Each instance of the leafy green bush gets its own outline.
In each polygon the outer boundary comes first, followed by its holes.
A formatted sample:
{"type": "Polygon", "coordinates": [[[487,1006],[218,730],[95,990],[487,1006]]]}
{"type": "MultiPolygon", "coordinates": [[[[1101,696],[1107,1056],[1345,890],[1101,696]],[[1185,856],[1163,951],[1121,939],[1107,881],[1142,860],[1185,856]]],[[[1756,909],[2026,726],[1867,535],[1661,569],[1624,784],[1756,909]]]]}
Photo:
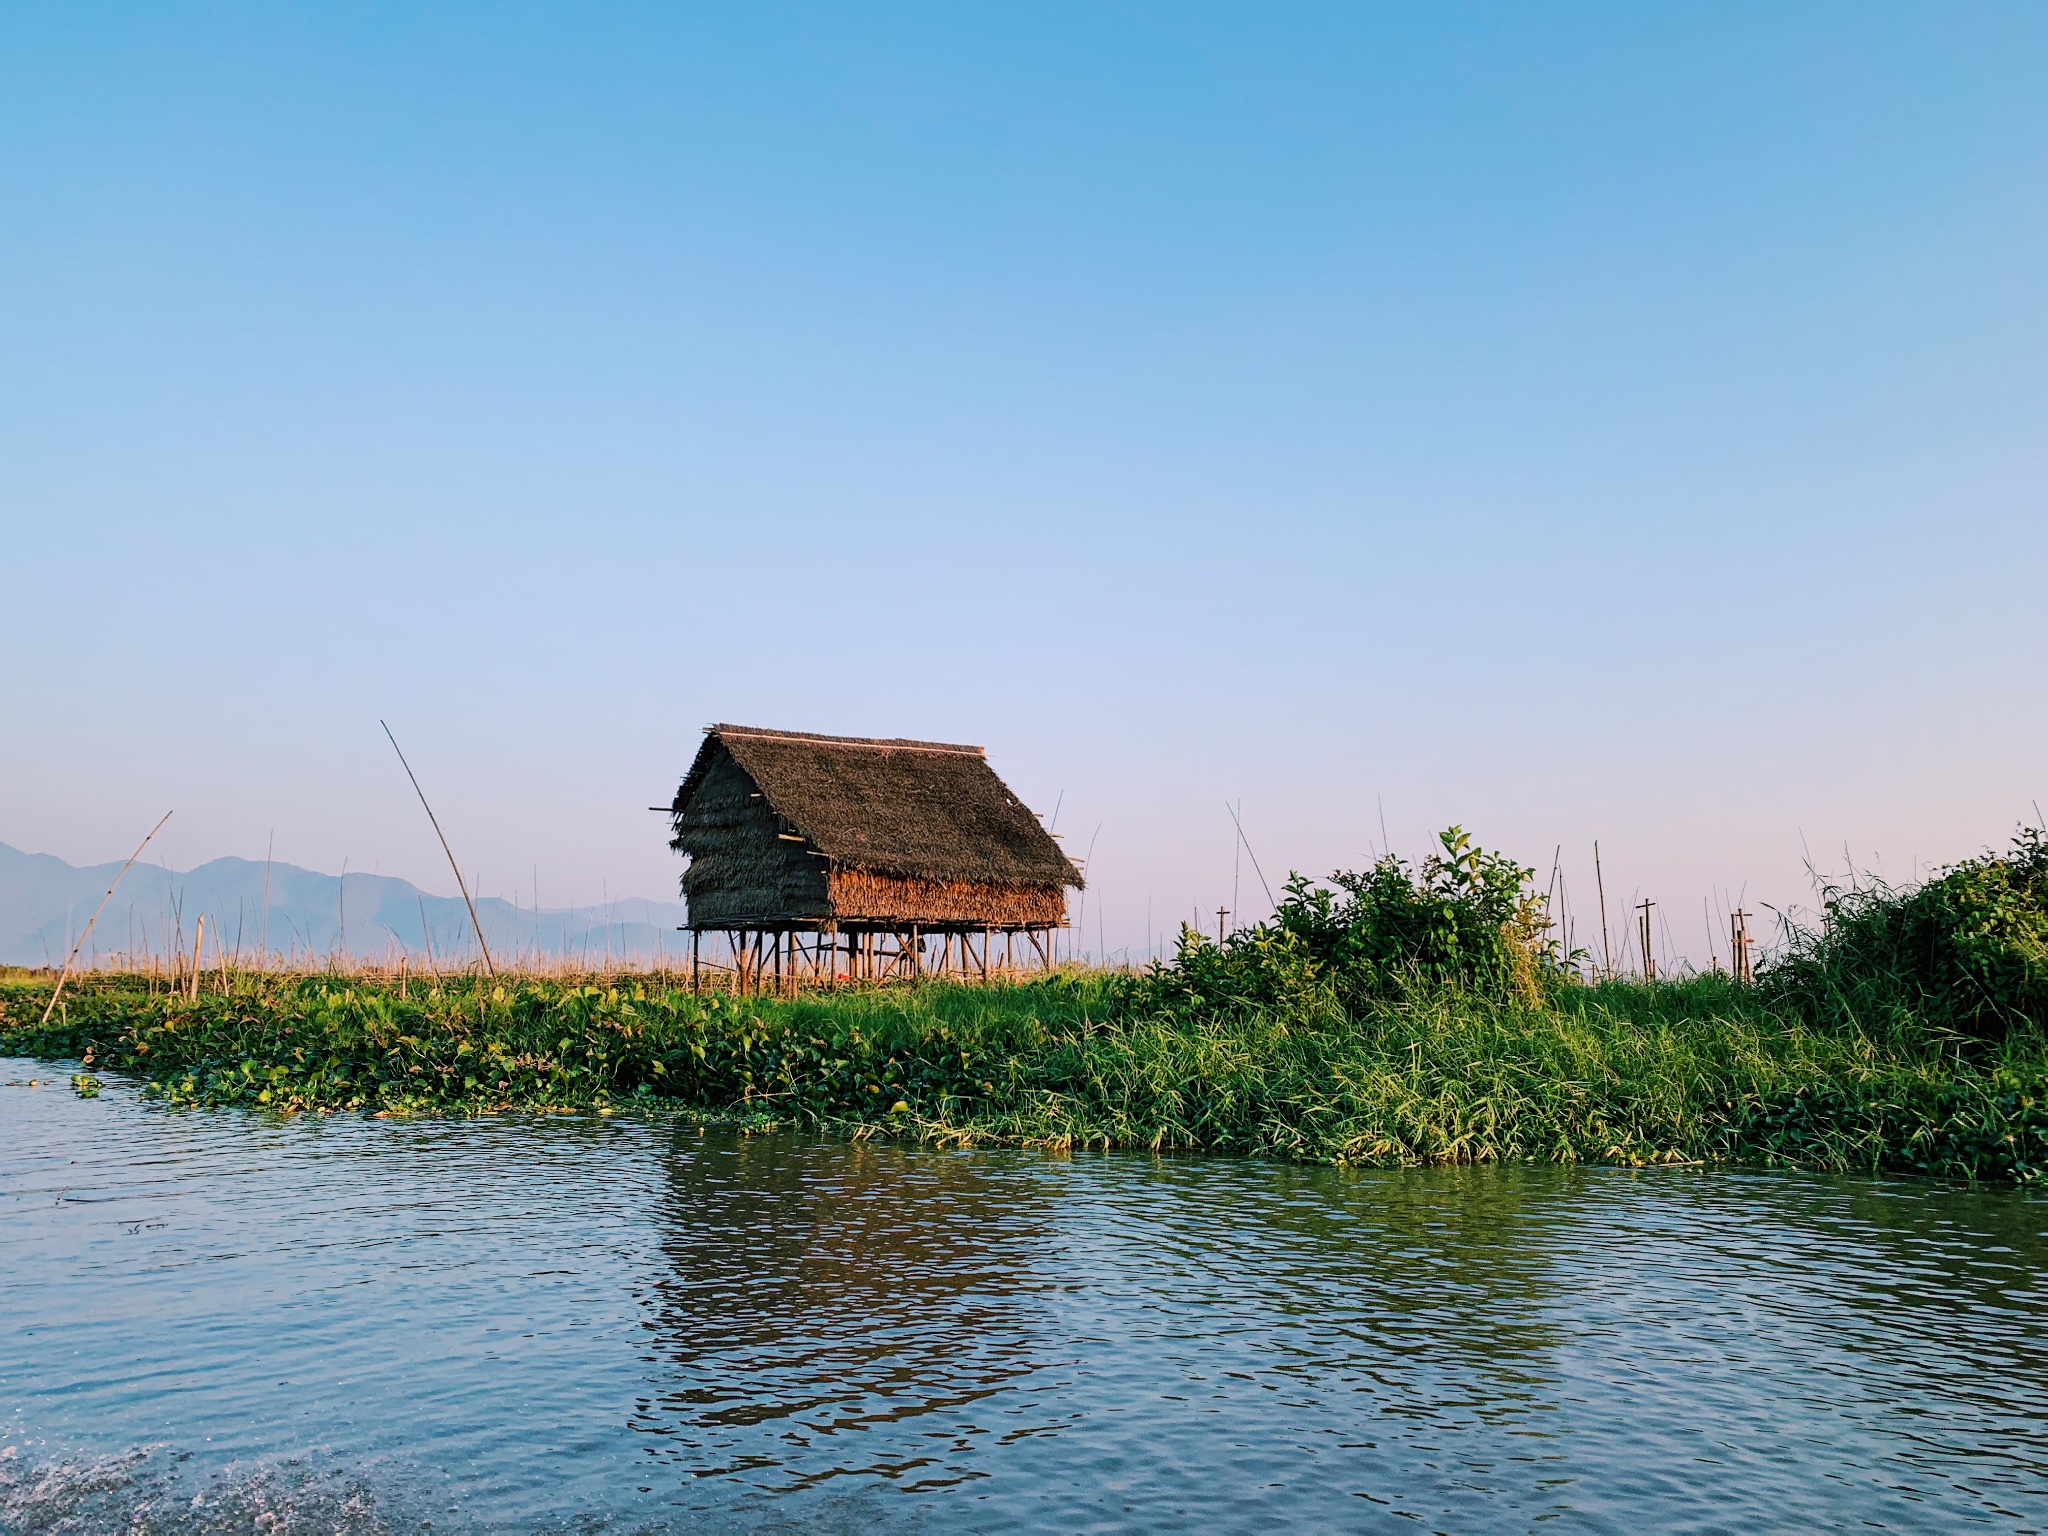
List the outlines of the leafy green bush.
{"type": "Polygon", "coordinates": [[[2032,827],[2019,832],[2010,850],[1960,862],[1920,885],[1902,888],[1871,880],[1824,890],[1821,926],[1792,930],[1787,954],[1763,969],[1760,979],[1769,999],[1817,1023],[1847,1023],[1867,1029],[1917,1024],[1983,1041],[1999,1039],[2015,1028],[2048,1026],[2048,835],[2032,827]]]}
{"type": "Polygon", "coordinates": [[[1538,1002],[1561,976],[1555,950],[1543,941],[1544,898],[1528,887],[1534,872],[1501,854],[1480,849],[1455,825],[1438,836],[1441,847],[1416,869],[1390,853],[1364,872],[1337,872],[1323,885],[1294,874],[1272,918],[1213,943],[1184,925],[1173,966],[1157,966],[1132,989],[1127,1003],[1135,1014],[1255,1007],[1302,1017],[1350,1013],[1417,988],[1453,988],[1491,998],[1538,1002]]]}

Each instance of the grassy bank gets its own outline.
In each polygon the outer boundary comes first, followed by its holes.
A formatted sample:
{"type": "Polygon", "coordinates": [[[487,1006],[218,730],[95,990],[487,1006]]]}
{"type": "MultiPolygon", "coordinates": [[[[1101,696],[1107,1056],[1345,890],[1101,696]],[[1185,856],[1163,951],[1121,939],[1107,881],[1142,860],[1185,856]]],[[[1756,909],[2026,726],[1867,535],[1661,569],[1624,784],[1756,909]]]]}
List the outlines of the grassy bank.
{"type": "Polygon", "coordinates": [[[168,1103],[248,1106],[269,1112],[450,1113],[684,1108],[707,1117],[939,1141],[1197,1150],[1384,1165],[1521,1160],[1641,1164],[1702,1161],[2036,1182],[2048,1167],[2048,1048],[2031,1028],[1987,1045],[1899,1018],[1880,1030],[1819,1022],[1717,978],[1482,993],[1445,984],[1337,1006],[1311,996],[1178,1010],[1124,978],[1077,973],[1023,985],[938,985],[780,999],[699,996],[632,978],[581,984],[526,978],[396,986],[351,979],[246,977],[187,1000],[133,978],[90,977],[70,991],[49,1030],[39,1026],[48,980],[0,981],[0,1050],[135,1074],[168,1103]]]}

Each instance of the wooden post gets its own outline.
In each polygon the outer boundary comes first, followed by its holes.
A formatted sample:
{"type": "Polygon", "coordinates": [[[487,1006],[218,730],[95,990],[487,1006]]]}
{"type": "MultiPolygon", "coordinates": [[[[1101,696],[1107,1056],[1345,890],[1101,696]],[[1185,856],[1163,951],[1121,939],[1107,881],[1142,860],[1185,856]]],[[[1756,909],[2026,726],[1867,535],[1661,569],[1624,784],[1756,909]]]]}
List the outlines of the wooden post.
{"type": "Polygon", "coordinates": [[[1651,911],[1655,903],[1647,899],[1638,906],[1641,915],[1639,922],[1639,939],[1645,981],[1654,981],[1656,977],[1656,963],[1654,951],[1651,911]]]}
{"type": "Polygon", "coordinates": [[[1745,910],[1737,909],[1731,916],[1731,974],[1734,980],[1740,983],[1748,983],[1754,980],[1750,949],[1753,941],[1747,933],[1746,920],[1749,915],[1745,910]]]}
{"type": "Polygon", "coordinates": [[[700,964],[700,932],[692,927],[691,932],[691,982],[693,995],[701,993],[700,964]]]}

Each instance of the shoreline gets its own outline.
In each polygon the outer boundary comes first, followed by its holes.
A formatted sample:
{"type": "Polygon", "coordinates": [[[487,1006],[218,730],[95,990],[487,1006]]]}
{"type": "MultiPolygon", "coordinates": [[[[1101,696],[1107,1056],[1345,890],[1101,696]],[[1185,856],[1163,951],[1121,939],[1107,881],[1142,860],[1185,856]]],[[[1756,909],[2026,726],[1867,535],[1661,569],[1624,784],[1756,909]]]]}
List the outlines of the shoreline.
{"type": "Polygon", "coordinates": [[[1221,1153],[1365,1167],[1521,1162],[1647,1167],[1773,1167],[2030,1184],[2048,1177],[2048,1049],[2033,1031],[1974,1048],[1931,1029],[1817,1029],[1767,1008],[1753,991],[1718,978],[1558,987],[1541,1002],[1500,1000],[1430,988],[1352,1015],[1317,1007],[1216,1009],[1194,1017],[1134,1010],[1128,976],[1072,970],[1045,978],[983,985],[945,982],[775,997],[697,994],[644,977],[367,980],[343,975],[212,975],[195,999],[141,977],[96,972],[74,979],[47,1031],[38,1024],[50,982],[0,978],[0,1052],[124,1073],[165,1104],[249,1108],[280,1115],[345,1111],[390,1116],[678,1111],[739,1128],[780,1127],[935,1144],[1221,1153]]]}

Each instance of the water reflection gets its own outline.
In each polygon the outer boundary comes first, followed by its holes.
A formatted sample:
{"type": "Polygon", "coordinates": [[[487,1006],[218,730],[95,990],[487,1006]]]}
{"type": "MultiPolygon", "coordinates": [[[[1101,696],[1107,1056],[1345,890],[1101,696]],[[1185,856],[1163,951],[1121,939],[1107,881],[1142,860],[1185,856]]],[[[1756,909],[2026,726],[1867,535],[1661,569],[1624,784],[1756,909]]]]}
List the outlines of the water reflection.
{"type": "Polygon", "coordinates": [[[856,1470],[938,1486],[969,1474],[946,1463],[978,1429],[963,1411],[1044,1365],[1040,1321],[1031,1304],[1033,1255],[1044,1250],[1046,1191],[1011,1161],[780,1136],[732,1139],[677,1132],[665,1155],[661,1251],[669,1270],[649,1297],[650,1325],[678,1384],[637,1404],[633,1425],[666,1441],[662,1454],[696,1474],[785,1468],[794,1487],[856,1470]],[[872,1436],[853,1442],[861,1456],[805,1454],[822,1440],[928,1417],[935,1421],[881,1452],[872,1436]]]}

